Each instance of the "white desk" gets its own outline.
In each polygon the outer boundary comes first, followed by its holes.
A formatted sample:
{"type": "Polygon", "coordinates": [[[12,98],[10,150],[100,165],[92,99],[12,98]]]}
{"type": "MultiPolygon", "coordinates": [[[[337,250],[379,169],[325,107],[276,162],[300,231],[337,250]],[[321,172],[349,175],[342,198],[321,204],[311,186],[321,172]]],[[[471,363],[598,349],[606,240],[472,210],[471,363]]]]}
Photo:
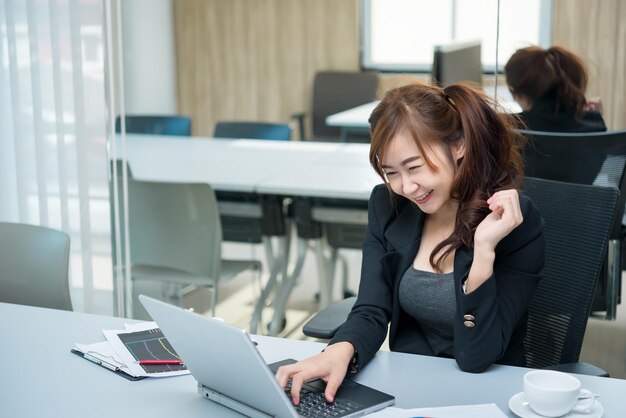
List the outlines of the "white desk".
{"type": "Polygon", "coordinates": [[[346,128],[369,128],[368,119],[375,107],[378,105],[379,101],[375,101],[368,103],[328,116],[325,120],[327,125],[332,126],[346,128]]]}
{"type": "MultiPolygon", "coordinates": [[[[382,182],[369,163],[369,144],[353,144],[341,143],[330,153],[318,153],[302,163],[298,170],[291,175],[277,176],[263,180],[256,190],[262,194],[284,194],[299,198],[325,198],[355,200],[367,202],[374,186],[382,182]]],[[[308,238],[298,237],[296,258],[293,271],[285,278],[274,302],[274,315],[270,325],[270,335],[277,335],[283,323],[288,298],[300,274],[308,248],[308,238]]],[[[337,249],[327,248],[324,239],[314,239],[314,246],[320,285],[320,309],[332,304],[332,293],[337,255],[337,249]],[[328,251],[331,256],[325,256],[328,251]]],[[[359,220],[364,225],[367,220],[366,213],[361,213],[356,217],[350,212],[350,218],[359,220]]],[[[324,222],[324,219],[316,218],[316,211],[311,214],[315,221],[324,222]]],[[[333,214],[341,213],[341,208],[335,208],[333,214]]]]}
{"type": "Polygon", "coordinates": [[[304,150],[309,158],[301,158],[293,172],[285,172],[281,170],[280,174],[265,178],[258,183],[256,191],[262,194],[279,194],[297,196],[347,199],[368,200],[374,186],[382,182],[369,163],[369,144],[352,144],[343,143],[332,145],[332,150],[325,149],[321,152],[314,150],[304,150]]]}
{"type": "MultiPolygon", "coordinates": [[[[69,350],[77,342],[89,343],[103,340],[101,329],[116,329],[123,326],[125,319],[0,303],[0,356],[4,359],[2,385],[0,392],[0,416],[15,418],[50,417],[134,418],[138,417],[167,418],[182,416],[189,418],[200,417],[241,417],[236,413],[202,398],[196,393],[196,381],[190,376],[129,381],[71,354],[69,350]]],[[[461,373],[453,360],[380,351],[369,365],[358,374],[357,381],[394,395],[397,407],[408,408],[486,403],[494,402],[508,416],[515,417],[508,409],[508,399],[522,389],[522,376],[528,369],[506,366],[493,366],[482,374],[461,373]]],[[[605,408],[605,418],[620,418],[626,416],[626,381],[617,379],[577,376],[583,382],[583,386],[600,395],[599,400],[605,408]]],[[[268,364],[286,358],[302,359],[320,352],[323,344],[258,336],[259,350],[268,364]]]]}
{"type": "MultiPolygon", "coordinates": [[[[153,135],[128,135],[125,154],[119,140],[118,145],[119,154],[126,155],[133,175],[136,179],[147,181],[209,183],[216,191],[229,191],[268,195],[349,199],[367,201],[373,187],[381,181],[369,164],[369,145],[289,141],[231,140],[216,140],[209,138],[194,137],[186,140],[176,140],[153,135]]],[[[267,254],[277,254],[277,259],[271,260],[270,277],[254,310],[250,328],[256,330],[265,299],[269,297],[277,280],[277,276],[286,264],[285,258],[288,254],[289,242],[283,243],[275,253],[266,240],[267,254]]],[[[270,333],[276,336],[282,323],[287,299],[300,271],[298,267],[281,282],[270,333]]],[[[330,304],[333,278],[321,249],[323,243],[319,242],[317,254],[320,275],[320,299],[322,308],[330,304]]],[[[301,267],[306,249],[305,244],[300,242],[296,265],[301,267]]]]}
{"type": "MultiPolygon", "coordinates": [[[[365,129],[369,128],[368,119],[374,109],[380,101],[376,101],[365,104],[328,116],[325,121],[327,125],[342,128],[342,137],[345,138],[347,134],[344,133],[343,130],[358,129],[365,129]]],[[[522,111],[521,107],[515,101],[508,90],[506,86],[499,86],[497,94],[500,105],[507,111],[511,113],[518,113],[522,111]]],[[[484,92],[494,98],[495,87],[485,87],[484,92]]]]}
{"type": "Polygon", "coordinates": [[[139,180],[170,182],[196,182],[209,183],[217,191],[257,192],[258,187],[265,181],[283,176],[292,176],[308,160],[333,154],[342,144],[311,142],[246,140],[228,140],[199,137],[193,137],[186,140],[174,140],[156,135],[128,135],[125,155],[119,140],[118,145],[119,157],[126,155],[135,178],[139,180]]]}

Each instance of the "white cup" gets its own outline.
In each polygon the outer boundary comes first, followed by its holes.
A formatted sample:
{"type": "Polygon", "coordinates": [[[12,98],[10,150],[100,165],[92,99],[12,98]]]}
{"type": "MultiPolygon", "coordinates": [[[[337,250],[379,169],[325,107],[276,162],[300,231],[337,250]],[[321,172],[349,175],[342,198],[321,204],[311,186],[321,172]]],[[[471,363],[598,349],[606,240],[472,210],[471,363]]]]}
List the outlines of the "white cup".
{"type": "Polygon", "coordinates": [[[560,417],[572,411],[586,413],[595,402],[594,395],[589,391],[585,389],[581,389],[581,382],[576,378],[568,374],[556,371],[546,370],[537,370],[528,372],[524,375],[523,384],[525,397],[531,409],[538,414],[547,417],[560,417]]]}

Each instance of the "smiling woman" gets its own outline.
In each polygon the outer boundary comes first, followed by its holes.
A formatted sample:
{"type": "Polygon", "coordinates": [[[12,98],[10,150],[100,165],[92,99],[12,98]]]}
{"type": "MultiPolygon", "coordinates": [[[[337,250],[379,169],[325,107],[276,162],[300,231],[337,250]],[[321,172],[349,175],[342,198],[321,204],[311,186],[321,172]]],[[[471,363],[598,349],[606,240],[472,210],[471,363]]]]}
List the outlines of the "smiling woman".
{"type": "Polygon", "coordinates": [[[302,382],[317,377],[327,380],[326,399],[331,402],[347,370],[356,371],[370,361],[383,342],[389,328],[389,347],[394,351],[454,358],[463,371],[482,372],[494,363],[525,365],[523,342],[530,299],[542,275],[544,262],[543,221],[533,203],[516,189],[524,172],[519,147],[522,137],[512,129],[513,116],[495,111],[493,102],[484,94],[470,85],[456,84],[443,88],[414,83],[388,91],[369,117],[371,133],[370,163],[386,183],[374,189],[370,198],[368,224],[363,246],[363,262],[358,297],[347,319],[321,354],[279,369],[277,377],[282,386],[292,379],[291,396],[297,405],[302,382]]]}

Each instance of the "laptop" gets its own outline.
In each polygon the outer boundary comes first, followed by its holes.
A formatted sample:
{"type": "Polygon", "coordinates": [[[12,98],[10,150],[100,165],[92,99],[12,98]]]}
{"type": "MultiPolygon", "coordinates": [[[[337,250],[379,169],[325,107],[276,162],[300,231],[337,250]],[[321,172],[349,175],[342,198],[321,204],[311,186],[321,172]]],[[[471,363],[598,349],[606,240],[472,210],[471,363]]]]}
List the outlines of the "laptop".
{"type": "Polygon", "coordinates": [[[287,418],[327,416],[352,418],[376,411],[394,403],[395,397],[346,379],[338,391],[334,404],[325,403],[324,392],[325,383],[319,379],[307,383],[303,389],[299,406],[294,407],[285,391],[279,385],[274,375],[276,368],[296,360],[287,360],[267,366],[248,333],[220,321],[197,314],[140,294],[139,299],[185,364],[198,383],[198,391],[202,396],[250,417],[258,418],[287,418]]]}

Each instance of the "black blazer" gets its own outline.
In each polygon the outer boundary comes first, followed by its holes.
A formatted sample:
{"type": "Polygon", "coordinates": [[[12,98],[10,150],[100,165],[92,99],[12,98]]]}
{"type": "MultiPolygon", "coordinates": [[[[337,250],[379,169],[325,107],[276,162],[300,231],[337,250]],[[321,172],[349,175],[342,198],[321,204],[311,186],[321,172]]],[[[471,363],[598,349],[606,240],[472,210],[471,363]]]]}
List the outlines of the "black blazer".
{"type": "MultiPolygon", "coordinates": [[[[520,192],[520,201],[524,221],[497,245],[493,275],[476,290],[466,295],[462,290],[462,283],[467,279],[473,258],[473,250],[464,246],[456,250],[454,264],[454,274],[456,298],[456,312],[454,326],[454,356],[461,370],[480,373],[495,362],[512,365],[525,366],[523,342],[526,330],[528,304],[543,272],[544,254],[543,220],[531,200],[520,192]]],[[[361,278],[357,301],[347,319],[329,344],[344,341],[352,343],[358,354],[358,368],[364,366],[375,354],[385,340],[389,323],[390,349],[394,351],[427,355],[434,355],[420,328],[420,324],[400,308],[398,291],[401,278],[416,256],[420,241],[424,215],[415,204],[402,197],[396,197],[393,205],[390,194],[384,185],[377,185],[370,196],[367,232],[364,239],[361,278]]]]}
{"type": "Polygon", "coordinates": [[[556,99],[550,96],[537,100],[529,111],[520,113],[521,118],[527,126],[527,129],[536,131],[578,133],[607,131],[607,128],[601,114],[596,111],[588,111],[584,112],[581,119],[576,119],[574,111],[566,110],[562,105],[557,113],[556,99]]]}

